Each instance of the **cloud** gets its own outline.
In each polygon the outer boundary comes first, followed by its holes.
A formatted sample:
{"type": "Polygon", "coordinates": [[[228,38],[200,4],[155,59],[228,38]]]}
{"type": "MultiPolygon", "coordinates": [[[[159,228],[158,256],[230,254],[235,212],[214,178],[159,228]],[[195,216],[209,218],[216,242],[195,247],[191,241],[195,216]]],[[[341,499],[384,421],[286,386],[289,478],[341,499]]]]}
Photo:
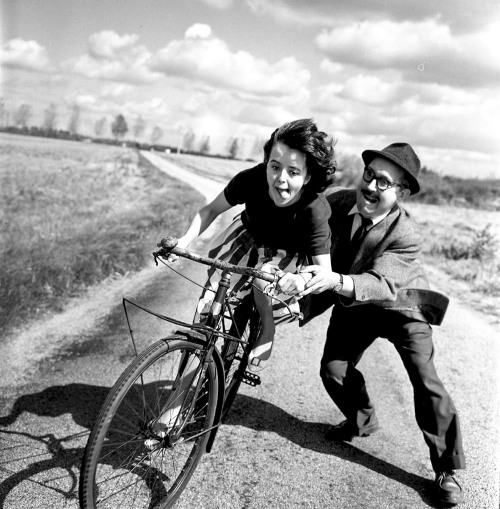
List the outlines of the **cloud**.
{"type": "Polygon", "coordinates": [[[389,83],[375,76],[371,76],[362,74],[358,74],[349,78],[344,82],[340,96],[352,100],[368,104],[388,104],[394,101],[397,97],[397,93],[399,89],[398,83],[389,83]]]}
{"type": "Polygon", "coordinates": [[[301,26],[332,27],[341,27],[352,23],[356,20],[390,20],[395,22],[410,21],[417,22],[429,19],[437,19],[451,28],[454,32],[467,33],[479,30],[494,19],[499,19],[500,7],[497,0],[485,0],[479,3],[468,0],[453,0],[453,2],[437,2],[433,0],[423,0],[416,2],[387,2],[387,0],[336,0],[334,4],[329,0],[304,2],[304,0],[246,0],[246,3],[253,13],[265,17],[272,17],[276,22],[301,26]]]}
{"type": "MultiPolygon", "coordinates": [[[[152,69],[163,73],[167,76],[179,76],[226,89],[248,93],[257,96],[267,96],[282,97],[297,94],[306,86],[310,78],[310,72],[297,62],[294,56],[284,58],[274,63],[270,63],[263,59],[257,58],[245,51],[232,52],[224,41],[209,35],[200,38],[200,25],[195,25],[187,30],[184,39],[172,41],[164,48],[157,52],[151,64],[152,69]]],[[[205,28],[204,33],[208,32],[205,28]]]]}
{"type": "Polygon", "coordinates": [[[360,75],[344,85],[330,84],[319,88],[313,96],[317,98],[313,109],[329,114],[334,132],[342,131],[352,137],[366,140],[378,137],[388,143],[396,139],[406,139],[415,144],[447,150],[459,149],[463,151],[480,152],[487,154],[498,154],[500,148],[498,141],[500,110],[500,96],[491,94],[487,91],[473,92],[435,84],[431,85],[419,85],[403,83],[392,85],[380,81],[367,80],[365,76],[360,75]],[[377,90],[387,93],[386,102],[365,100],[360,102],[358,96],[368,95],[377,90]]]}
{"type": "Polygon", "coordinates": [[[195,38],[206,39],[211,36],[211,27],[206,24],[196,23],[190,27],[186,30],[185,35],[186,39],[197,39],[195,38]]]}
{"type": "Polygon", "coordinates": [[[404,77],[426,82],[449,83],[458,86],[484,86],[490,84],[500,84],[500,61],[493,53],[500,43],[500,27],[498,23],[492,24],[480,33],[457,36],[453,35],[449,27],[433,19],[420,22],[404,22],[398,23],[386,20],[373,22],[366,21],[324,31],[316,37],[315,42],[318,48],[334,61],[368,70],[396,69],[404,77]]]}
{"type": "Polygon", "coordinates": [[[297,116],[285,108],[278,106],[270,106],[272,107],[253,105],[248,105],[243,108],[235,117],[234,119],[244,124],[252,124],[269,127],[274,129],[288,121],[295,120],[297,116]]]}
{"type": "Polygon", "coordinates": [[[151,54],[145,46],[137,44],[139,37],[135,34],[128,34],[120,35],[110,30],[105,30],[89,36],[89,47],[88,52],[80,57],[71,59],[65,62],[62,67],[69,72],[75,73],[91,79],[98,79],[137,84],[154,82],[161,78],[161,75],[150,70],[148,64],[151,58],[151,54]]]}
{"type": "Polygon", "coordinates": [[[54,70],[47,53],[46,49],[34,40],[25,40],[17,38],[9,41],[4,45],[0,51],[0,62],[2,66],[13,68],[44,72],[49,72],[54,70]]]}
{"type": "Polygon", "coordinates": [[[202,2],[210,6],[218,9],[223,10],[227,9],[233,5],[233,0],[201,0],[202,2]]]}

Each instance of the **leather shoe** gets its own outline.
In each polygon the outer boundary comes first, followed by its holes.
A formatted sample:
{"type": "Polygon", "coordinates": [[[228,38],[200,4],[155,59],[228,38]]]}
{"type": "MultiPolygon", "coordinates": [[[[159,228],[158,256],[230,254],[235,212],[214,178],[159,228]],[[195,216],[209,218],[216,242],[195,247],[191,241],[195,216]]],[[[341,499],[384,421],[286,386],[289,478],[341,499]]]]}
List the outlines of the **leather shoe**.
{"type": "Polygon", "coordinates": [[[359,430],[358,430],[346,420],[338,424],[331,426],[327,431],[324,438],[328,441],[345,441],[350,442],[355,437],[366,437],[372,434],[378,430],[378,426],[374,426],[373,429],[359,433],[359,430]]]}
{"type": "Polygon", "coordinates": [[[439,502],[451,505],[456,505],[464,501],[463,491],[454,476],[456,474],[452,471],[436,472],[435,488],[439,502]]]}

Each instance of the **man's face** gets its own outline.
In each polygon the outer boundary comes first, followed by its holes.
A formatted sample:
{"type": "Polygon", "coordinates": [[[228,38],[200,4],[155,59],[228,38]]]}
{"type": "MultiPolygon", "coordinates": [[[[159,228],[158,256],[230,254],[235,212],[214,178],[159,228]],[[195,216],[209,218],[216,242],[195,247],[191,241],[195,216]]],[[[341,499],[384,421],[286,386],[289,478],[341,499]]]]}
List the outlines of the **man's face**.
{"type": "MultiPolygon", "coordinates": [[[[390,187],[384,191],[378,190],[375,178],[370,182],[365,182],[362,176],[357,187],[357,208],[362,215],[368,218],[374,218],[382,215],[390,210],[398,200],[409,194],[409,191],[399,186],[390,187]]],[[[368,167],[372,170],[377,178],[381,177],[391,183],[399,183],[403,182],[404,176],[404,171],[399,167],[390,161],[384,158],[377,157],[371,161],[368,167]]]]}

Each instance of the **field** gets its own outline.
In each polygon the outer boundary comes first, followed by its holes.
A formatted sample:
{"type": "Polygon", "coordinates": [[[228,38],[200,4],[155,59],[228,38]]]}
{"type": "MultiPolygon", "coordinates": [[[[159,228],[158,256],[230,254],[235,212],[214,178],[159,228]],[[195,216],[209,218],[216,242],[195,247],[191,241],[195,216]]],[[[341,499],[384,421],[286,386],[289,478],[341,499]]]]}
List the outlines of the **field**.
{"type": "Polygon", "coordinates": [[[0,134],[0,261],[2,268],[0,275],[0,331],[15,326],[48,310],[57,310],[70,298],[80,293],[91,285],[110,277],[120,277],[143,266],[161,236],[171,232],[182,232],[186,227],[187,218],[201,205],[201,198],[189,188],[165,176],[140,157],[135,150],[68,141],[0,134]]]}
{"type": "MultiPolygon", "coordinates": [[[[107,278],[121,277],[143,267],[158,239],[168,233],[178,234],[183,232],[189,219],[202,203],[201,198],[189,188],[161,174],[133,149],[3,134],[0,138],[0,261],[2,268],[0,275],[0,330],[11,328],[48,311],[57,311],[73,296],[78,295],[90,286],[107,278]]],[[[433,281],[446,291],[462,297],[474,307],[489,314],[495,321],[500,318],[500,263],[496,241],[500,238],[499,213],[447,206],[438,206],[410,203],[407,207],[415,213],[425,238],[424,259],[433,281]]],[[[164,155],[170,160],[200,174],[226,182],[237,172],[256,163],[185,155],[164,155]]]]}

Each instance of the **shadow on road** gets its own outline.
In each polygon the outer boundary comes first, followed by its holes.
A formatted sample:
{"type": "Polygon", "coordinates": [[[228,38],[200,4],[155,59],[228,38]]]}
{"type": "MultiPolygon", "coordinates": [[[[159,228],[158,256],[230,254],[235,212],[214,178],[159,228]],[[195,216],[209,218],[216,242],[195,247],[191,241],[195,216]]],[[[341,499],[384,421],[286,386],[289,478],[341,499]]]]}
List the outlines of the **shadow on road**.
{"type": "MultiPolygon", "coordinates": [[[[9,414],[0,417],[0,442],[4,457],[0,464],[2,471],[11,474],[0,485],[0,508],[4,507],[8,494],[24,481],[41,482],[36,479],[38,474],[61,468],[69,473],[65,488],[42,481],[44,487],[55,490],[67,499],[76,499],[77,489],[77,476],[87,437],[99,410],[110,389],[106,387],[83,384],[69,384],[64,386],[54,386],[37,393],[24,395],[16,400],[9,414]],[[55,433],[37,434],[35,430],[19,424],[24,414],[29,414],[56,419],[69,414],[76,425],[85,429],[74,434],[57,437],[57,431],[66,428],[56,421],[51,424],[55,433]]],[[[326,424],[304,421],[270,403],[244,395],[238,395],[224,424],[244,426],[257,431],[262,430],[274,432],[300,446],[324,454],[332,454],[346,461],[353,462],[415,490],[427,506],[434,508],[440,507],[432,502],[430,497],[431,481],[406,471],[359,449],[352,444],[326,442],[323,437],[326,430],[326,424]]],[[[30,419],[30,427],[36,426],[36,419],[30,419]]]]}
{"type": "MultiPolygon", "coordinates": [[[[68,501],[77,499],[78,474],[87,438],[98,412],[110,388],[83,384],[69,384],[62,386],[53,386],[39,392],[24,395],[16,400],[9,414],[0,416],[0,450],[2,451],[0,465],[2,481],[0,485],[0,509],[4,508],[8,496],[22,483],[27,481],[53,491],[68,501]],[[68,435],[59,431],[68,429],[67,422],[62,422],[63,417],[68,413],[75,424],[84,429],[68,435]],[[47,433],[40,432],[48,427],[46,423],[41,422],[32,416],[55,419],[50,423],[53,432],[47,433]]],[[[44,498],[39,494],[40,501],[44,498]]]]}
{"type": "Polygon", "coordinates": [[[361,450],[354,445],[344,442],[338,443],[325,441],[324,435],[328,427],[327,424],[304,421],[286,412],[279,407],[265,401],[239,394],[236,398],[224,424],[244,426],[257,431],[262,430],[273,432],[287,439],[305,449],[309,449],[319,453],[335,455],[343,460],[358,464],[388,478],[411,488],[416,491],[426,505],[432,508],[443,507],[432,500],[432,493],[433,483],[429,479],[413,474],[361,450]]]}

